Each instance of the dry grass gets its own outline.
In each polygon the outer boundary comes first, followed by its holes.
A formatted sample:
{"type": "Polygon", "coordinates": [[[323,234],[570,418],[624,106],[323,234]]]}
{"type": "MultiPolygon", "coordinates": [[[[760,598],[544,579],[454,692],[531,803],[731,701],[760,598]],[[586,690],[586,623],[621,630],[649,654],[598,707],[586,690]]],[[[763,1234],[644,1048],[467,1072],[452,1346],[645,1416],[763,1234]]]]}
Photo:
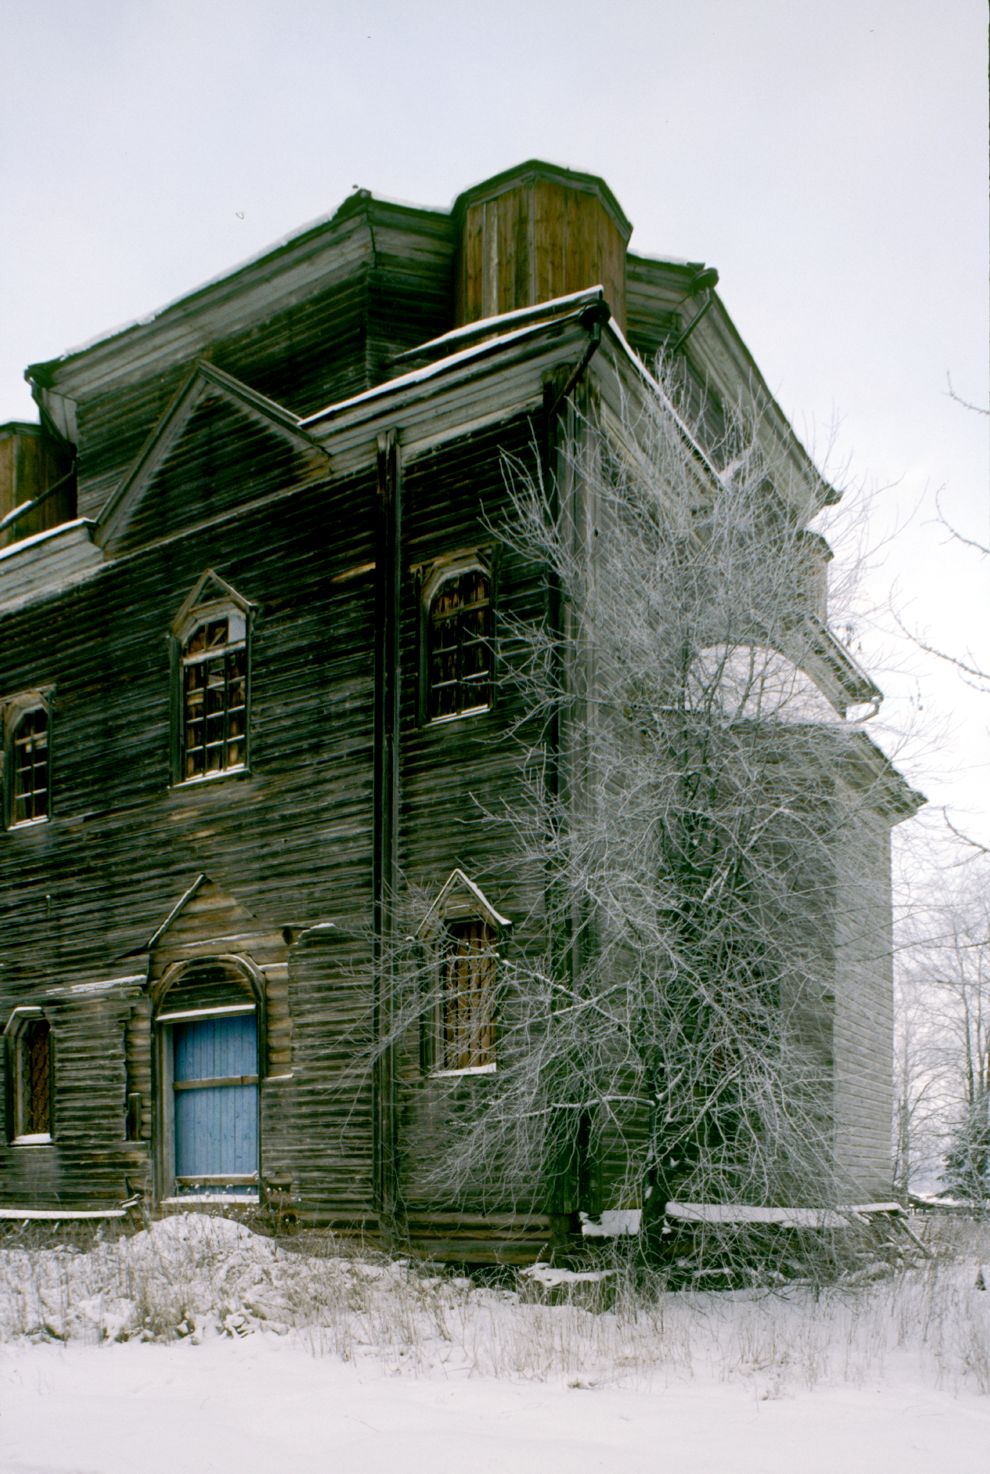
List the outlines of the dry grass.
{"type": "Polygon", "coordinates": [[[932,1261],[857,1285],[820,1290],[648,1293],[619,1278],[610,1293],[610,1308],[596,1311],[576,1303],[541,1304],[531,1289],[492,1288],[429,1266],[373,1257],[349,1258],[331,1237],[302,1251],[254,1234],[240,1223],[193,1214],[177,1216],[136,1234],[48,1244],[7,1239],[0,1246],[0,1338],[89,1342],[137,1339],[167,1341],[264,1332],[292,1337],[318,1355],[350,1361],[370,1357],[397,1371],[535,1379],[564,1378],[579,1386],[690,1378],[749,1379],[764,1398],[819,1385],[865,1385],[906,1370],[932,1386],[990,1394],[990,1292],[976,1287],[981,1267],[990,1281],[990,1227],[960,1219],[925,1227],[939,1242],[932,1261]]]}

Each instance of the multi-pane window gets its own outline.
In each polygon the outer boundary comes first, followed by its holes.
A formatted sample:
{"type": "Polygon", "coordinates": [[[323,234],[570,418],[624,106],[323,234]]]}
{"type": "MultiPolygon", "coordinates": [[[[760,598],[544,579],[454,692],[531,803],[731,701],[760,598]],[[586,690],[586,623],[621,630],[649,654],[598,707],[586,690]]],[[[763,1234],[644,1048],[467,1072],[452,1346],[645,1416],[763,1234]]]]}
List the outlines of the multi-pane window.
{"type": "Polygon", "coordinates": [[[45,707],[39,705],[22,711],[12,722],[9,743],[10,778],[9,823],[14,825],[46,819],[50,811],[49,716],[45,707]]]}
{"type": "Polygon", "coordinates": [[[244,616],[228,610],[204,619],[193,627],[181,646],[181,737],[180,780],[185,780],[242,768],[246,763],[248,660],[244,616]]]}
{"type": "Polygon", "coordinates": [[[7,1032],[7,1065],[9,1074],[11,1115],[9,1129],[14,1140],[48,1140],[52,1132],[53,1059],[50,1022],[33,1009],[27,1018],[19,1010],[12,1019],[7,1032]]]}
{"type": "Polygon", "coordinates": [[[443,1072],[495,1067],[495,1025],[496,941],[493,929],[479,917],[460,920],[448,920],[441,936],[440,985],[435,1068],[443,1072]]]}
{"type": "Polygon", "coordinates": [[[434,590],[427,609],[426,709],[429,720],[484,710],[491,706],[493,687],[491,584],[488,574],[478,566],[445,577],[434,590]]]}

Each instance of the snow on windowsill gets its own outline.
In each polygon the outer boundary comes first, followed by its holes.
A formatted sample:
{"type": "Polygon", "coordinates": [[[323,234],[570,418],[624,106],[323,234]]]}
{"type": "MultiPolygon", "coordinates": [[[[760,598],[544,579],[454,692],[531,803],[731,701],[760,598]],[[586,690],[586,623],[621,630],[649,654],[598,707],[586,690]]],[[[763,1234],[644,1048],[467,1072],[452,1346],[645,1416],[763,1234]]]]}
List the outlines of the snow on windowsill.
{"type": "Polygon", "coordinates": [[[247,764],[237,764],[223,769],[195,775],[191,777],[179,780],[173,784],[173,789],[186,788],[219,781],[232,776],[248,773],[249,769],[247,764]]]}
{"type": "Polygon", "coordinates": [[[427,725],[431,727],[439,726],[488,712],[492,709],[491,703],[486,703],[430,718],[427,725]]]}
{"type": "Polygon", "coordinates": [[[54,1140],[49,1132],[19,1135],[14,1137],[12,1144],[16,1146],[28,1145],[28,1146],[51,1145],[54,1140]]]}
{"type": "Polygon", "coordinates": [[[257,1193],[238,1194],[234,1193],[191,1193],[187,1195],[167,1197],[161,1200],[162,1206],[177,1207],[192,1211],[203,1205],[216,1206],[216,1205],[250,1207],[259,1205],[260,1199],[257,1193]]]}
{"type": "Polygon", "coordinates": [[[91,1210],[51,1209],[25,1209],[6,1207],[0,1207],[0,1220],[9,1221],[46,1221],[50,1222],[119,1219],[126,1216],[126,1210],[122,1208],[91,1210]]]}
{"type": "Polygon", "coordinates": [[[431,1071],[429,1078],[438,1079],[455,1078],[465,1076],[495,1074],[497,1067],[495,1062],[457,1069],[431,1071]]]}

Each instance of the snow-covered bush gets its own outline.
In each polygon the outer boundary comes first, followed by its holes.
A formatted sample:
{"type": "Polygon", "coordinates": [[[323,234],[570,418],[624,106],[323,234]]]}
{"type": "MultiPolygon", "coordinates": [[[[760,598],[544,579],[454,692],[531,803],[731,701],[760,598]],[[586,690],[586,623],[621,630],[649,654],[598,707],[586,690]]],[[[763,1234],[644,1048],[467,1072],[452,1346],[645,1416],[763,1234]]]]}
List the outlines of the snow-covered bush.
{"type": "Polygon", "coordinates": [[[990,1293],[978,1287],[990,1270],[988,1226],[954,1221],[945,1227],[944,1253],[926,1265],[857,1285],[824,1290],[801,1286],[772,1295],[760,1292],[642,1294],[624,1278],[607,1297],[608,1310],[589,1311],[556,1270],[555,1305],[530,1289],[489,1286],[427,1266],[359,1256],[330,1239],[277,1242],[254,1234],[241,1224],[189,1213],[164,1220],[138,1234],[94,1242],[87,1250],[58,1244],[28,1249],[0,1243],[0,1339],[92,1343],[133,1340],[191,1343],[265,1333],[285,1338],[314,1355],[373,1363],[396,1373],[578,1380],[574,1385],[649,1384],[658,1378],[741,1379],[754,1382],[764,1396],[786,1389],[871,1381],[905,1368],[943,1387],[990,1392],[990,1293]]]}

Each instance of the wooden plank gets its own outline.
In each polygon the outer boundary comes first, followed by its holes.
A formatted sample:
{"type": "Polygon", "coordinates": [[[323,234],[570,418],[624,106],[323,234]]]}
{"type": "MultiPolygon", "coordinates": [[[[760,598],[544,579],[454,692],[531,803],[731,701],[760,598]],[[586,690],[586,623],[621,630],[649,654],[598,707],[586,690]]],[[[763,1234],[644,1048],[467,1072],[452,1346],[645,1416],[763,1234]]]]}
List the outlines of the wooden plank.
{"type": "Polygon", "coordinates": [[[394,1068],[391,1034],[394,1005],[394,906],[398,886],[399,726],[401,697],[400,612],[402,583],[403,483],[397,436],[393,434],[380,439],[377,459],[378,475],[376,552],[376,602],[374,771],[373,928],[374,1014],[372,1027],[377,1049],[373,1065],[374,1173],[375,1206],[386,1226],[394,1220],[398,1208],[394,1068]]]}

